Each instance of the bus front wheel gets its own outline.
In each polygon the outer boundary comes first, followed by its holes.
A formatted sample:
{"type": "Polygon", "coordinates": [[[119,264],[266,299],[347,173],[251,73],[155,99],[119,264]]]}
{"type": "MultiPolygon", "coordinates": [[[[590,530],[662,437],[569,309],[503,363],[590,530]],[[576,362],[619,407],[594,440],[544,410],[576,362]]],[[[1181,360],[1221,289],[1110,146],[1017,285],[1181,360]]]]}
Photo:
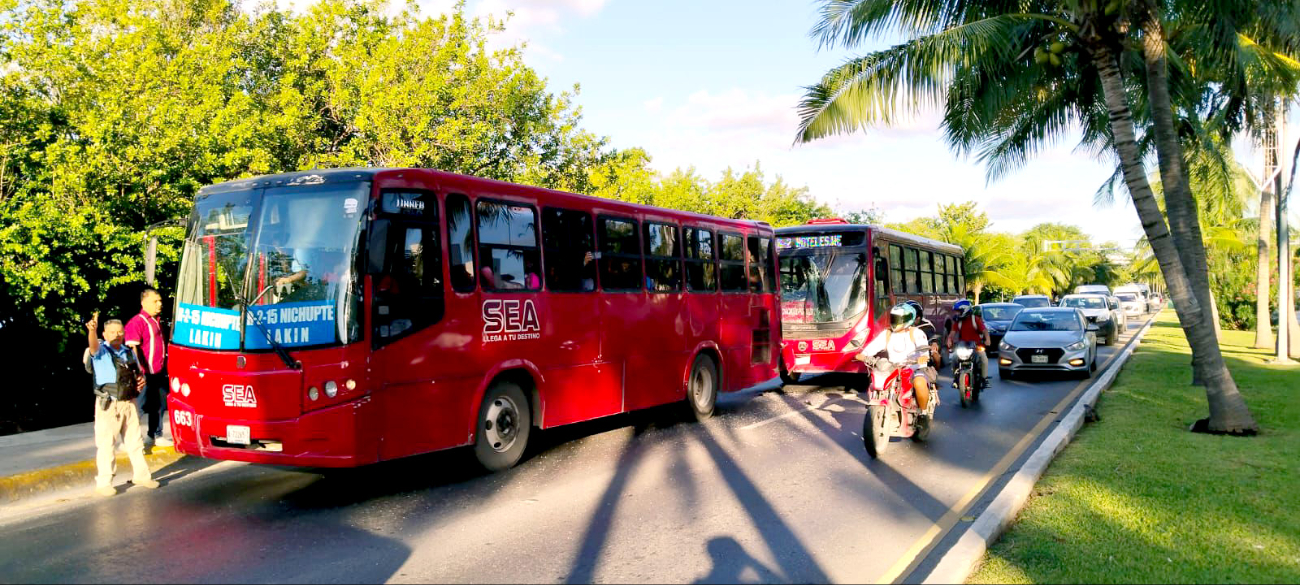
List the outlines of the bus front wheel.
{"type": "Polygon", "coordinates": [[[486,470],[494,472],[510,468],[520,460],[526,448],[531,429],[531,412],[526,396],[520,387],[513,382],[499,381],[492,385],[485,394],[478,416],[474,452],[478,461],[486,470]]]}
{"type": "Polygon", "coordinates": [[[702,421],[711,417],[715,409],[717,398],[719,377],[716,364],[709,356],[701,354],[697,356],[692,366],[687,383],[687,394],[686,399],[690,407],[690,412],[697,421],[702,421]]]}

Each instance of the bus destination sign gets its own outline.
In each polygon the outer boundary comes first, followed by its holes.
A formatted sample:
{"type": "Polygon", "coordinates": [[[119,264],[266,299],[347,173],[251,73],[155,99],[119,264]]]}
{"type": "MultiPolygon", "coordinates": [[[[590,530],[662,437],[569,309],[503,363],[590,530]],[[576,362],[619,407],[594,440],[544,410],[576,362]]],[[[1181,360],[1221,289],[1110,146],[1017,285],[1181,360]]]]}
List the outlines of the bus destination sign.
{"type": "Polygon", "coordinates": [[[784,238],[777,238],[777,250],[798,249],[805,249],[829,247],[839,247],[843,245],[842,240],[844,235],[840,234],[829,234],[831,235],[809,236],[804,236],[784,238]]]}

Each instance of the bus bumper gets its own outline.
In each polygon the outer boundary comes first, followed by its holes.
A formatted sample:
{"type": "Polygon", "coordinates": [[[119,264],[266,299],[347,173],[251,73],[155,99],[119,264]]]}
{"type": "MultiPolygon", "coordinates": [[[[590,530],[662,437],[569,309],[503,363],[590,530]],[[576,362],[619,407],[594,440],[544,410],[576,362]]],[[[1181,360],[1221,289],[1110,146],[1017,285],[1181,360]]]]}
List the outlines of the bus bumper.
{"type": "Polygon", "coordinates": [[[793,343],[785,342],[782,349],[782,358],[788,372],[803,374],[816,374],[836,372],[841,373],[857,373],[864,374],[869,373],[869,369],[861,362],[853,359],[857,351],[838,352],[797,353],[793,343]]]}
{"type": "Polygon", "coordinates": [[[378,443],[374,431],[378,416],[377,408],[368,395],[357,400],[310,412],[296,418],[267,421],[262,420],[226,419],[195,414],[192,407],[173,392],[168,404],[176,450],[185,454],[215,459],[267,464],[309,467],[352,467],[374,463],[378,458],[378,443]],[[246,446],[227,442],[230,426],[248,428],[250,444],[246,446]]]}

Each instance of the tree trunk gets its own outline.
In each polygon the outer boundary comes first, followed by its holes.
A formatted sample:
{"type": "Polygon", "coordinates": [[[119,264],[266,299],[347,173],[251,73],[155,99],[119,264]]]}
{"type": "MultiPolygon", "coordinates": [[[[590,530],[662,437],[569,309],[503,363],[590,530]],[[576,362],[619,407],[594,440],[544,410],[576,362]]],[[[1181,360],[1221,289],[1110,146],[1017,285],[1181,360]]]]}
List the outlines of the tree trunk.
{"type": "MultiPolygon", "coordinates": [[[[1146,14],[1142,23],[1143,33],[1143,52],[1147,75],[1147,90],[1169,225],[1176,249],[1199,304],[1214,311],[1197,203],[1192,193],[1182,148],[1175,126],[1172,105],[1168,89],[1168,78],[1163,30],[1160,18],[1162,11],[1154,2],[1146,2],[1146,14]]],[[[1197,374],[1200,370],[1194,368],[1194,383],[1201,384],[1204,380],[1197,374]]],[[[1217,338],[1219,326],[1216,315],[1212,324],[1217,338]]],[[[1201,357],[1193,349],[1193,363],[1201,357]]]]}
{"type": "Polygon", "coordinates": [[[1271,295],[1270,278],[1271,272],[1272,234],[1276,187],[1277,183],[1273,178],[1280,175],[1280,139],[1276,118],[1270,110],[1265,113],[1266,124],[1263,141],[1265,186],[1260,193],[1260,198],[1257,245],[1256,308],[1256,335],[1254,347],[1258,349],[1266,349],[1275,347],[1272,337],[1270,303],[1271,295]]]}
{"type": "Polygon", "coordinates": [[[1097,68],[1108,110],[1114,148],[1121,162],[1124,179],[1143,228],[1160,268],[1184,333],[1194,353],[1200,356],[1193,364],[1205,384],[1210,413],[1207,425],[1209,431],[1239,434],[1253,434],[1259,431],[1225,364],[1211,324],[1192,290],[1192,286],[1145,174],[1142,158],[1136,142],[1134,125],[1121,78],[1117,55],[1103,42],[1092,42],[1092,55],[1097,68]]]}

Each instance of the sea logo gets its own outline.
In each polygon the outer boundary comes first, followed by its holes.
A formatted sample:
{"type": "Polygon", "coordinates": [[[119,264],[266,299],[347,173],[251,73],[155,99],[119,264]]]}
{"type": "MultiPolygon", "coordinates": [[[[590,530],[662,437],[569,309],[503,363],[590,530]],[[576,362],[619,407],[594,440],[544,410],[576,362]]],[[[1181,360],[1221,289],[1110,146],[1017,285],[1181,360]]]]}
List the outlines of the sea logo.
{"type": "Polygon", "coordinates": [[[482,307],[482,317],[484,321],[483,336],[484,342],[525,340],[541,338],[541,328],[537,310],[532,300],[493,300],[484,300],[482,307]]]}
{"type": "Polygon", "coordinates": [[[254,391],[253,386],[249,385],[240,385],[228,384],[223,386],[222,391],[223,403],[228,407],[236,407],[257,408],[257,402],[254,391]]]}

